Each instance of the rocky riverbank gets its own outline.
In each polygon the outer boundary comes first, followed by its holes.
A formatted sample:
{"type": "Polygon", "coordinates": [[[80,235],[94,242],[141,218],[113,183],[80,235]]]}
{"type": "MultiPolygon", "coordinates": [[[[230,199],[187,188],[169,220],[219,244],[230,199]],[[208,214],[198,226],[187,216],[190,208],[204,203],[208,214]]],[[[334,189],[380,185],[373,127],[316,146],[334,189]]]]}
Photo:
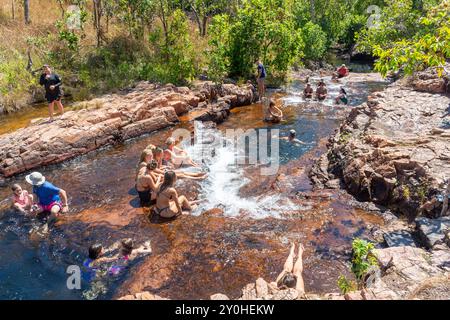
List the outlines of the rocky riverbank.
{"type": "Polygon", "coordinates": [[[443,199],[439,200],[447,186],[445,180],[450,177],[450,98],[444,95],[444,82],[434,73],[430,72],[417,75],[408,82],[395,83],[384,91],[374,94],[367,103],[353,109],[334,137],[329,140],[329,152],[322,156],[311,176],[317,186],[336,184],[339,179],[348,191],[362,201],[370,201],[390,208],[409,217],[412,222],[420,213],[432,218],[441,215],[443,199]]]}
{"type": "Polygon", "coordinates": [[[161,129],[173,125],[179,121],[179,116],[193,109],[199,109],[199,116],[203,120],[213,120],[219,122],[227,117],[231,108],[250,104],[257,99],[253,85],[238,86],[227,84],[216,86],[211,83],[203,82],[196,84],[192,90],[186,87],[176,87],[170,84],[161,87],[145,82],[141,82],[127,93],[121,94],[108,95],[86,102],[79,103],[80,111],[70,111],[50,122],[46,119],[36,119],[30,126],[5,135],[0,136],[0,179],[43,166],[58,163],[87,153],[93,150],[161,129]]]}

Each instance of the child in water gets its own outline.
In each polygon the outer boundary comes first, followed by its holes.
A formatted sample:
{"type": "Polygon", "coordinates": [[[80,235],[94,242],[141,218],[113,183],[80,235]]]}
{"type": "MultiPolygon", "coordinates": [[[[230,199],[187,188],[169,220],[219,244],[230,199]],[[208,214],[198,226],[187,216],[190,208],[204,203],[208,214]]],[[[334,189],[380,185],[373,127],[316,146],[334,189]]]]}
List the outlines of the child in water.
{"type": "Polygon", "coordinates": [[[265,120],[269,122],[277,123],[281,122],[283,117],[283,113],[282,110],[277,107],[274,100],[271,99],[269,105],[268,112],[268,116],[265,120]]]}
{"type": "Polygon", "coordinates": [[[145,242],[141,247],[135,248],[134,240],[130,239],[123,239],[120,243],[120,249],[119,253],[112,257],[103,259],[103,262],[114,262],[112,266],[108,270],[109,275],[118,275],[127,265],[131,261],[138,257],[138,256],[150,254],[152,251],[150,244],[150,241],[145,242]]]}
{"type": "Polygon", "coordinates": [[[33,195],[29,194],[26,190],[23,190],[21,186],[18,184],[14,184],[11,188],[13,192],[13,194],[11,198],[12,203],[12,207],[20,212],[25,214],[30,213],[32,212],[33,200],[33,195]]]}

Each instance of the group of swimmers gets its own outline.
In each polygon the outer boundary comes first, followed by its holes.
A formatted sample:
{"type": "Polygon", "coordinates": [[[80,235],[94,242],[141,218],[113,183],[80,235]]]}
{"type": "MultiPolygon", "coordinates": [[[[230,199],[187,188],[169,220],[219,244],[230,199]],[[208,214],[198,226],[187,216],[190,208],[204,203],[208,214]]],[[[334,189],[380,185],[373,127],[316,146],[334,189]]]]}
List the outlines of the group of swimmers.
{"type": "MultiPolygon", "coordinates": [[[[328,95],[328,91],[325,83],[323,79],[321,79],[316,90],[316,99],[320,101],[322,101],[326,99],[328,95]]],[[[342,104],[346,105],[348,104],[348,100],[347,93],[345,89],[341,87],[339,93],[339,94],[335,99],[335,103],[338,104],[342,104]]],[[[303,95],[305,99],[312,99],[314,95],[314,91],[308,79],[307,80],[306,86],[303,92],[303,95]]]]}
{"type": "Polygon", "coordinates": [[[200,166],[192,160],[186,151],[180,147],[183,137],[176,139],[171,137],[166,140],[166,149],[150,145],[143,151],[137,168],[136,177],[136,187],[140,200],[142,206],[153,206],[153,212],[163,218],[172,218],[187,212],[188,213],[194,209],[200,201],[190,201],[183,195],[179,195],[174,186],[178,179],[204,180],[208,174],[202,171],[194,172],[188,172],[182,169],[184,167],[192,167],[199,168],[200,166]]]}

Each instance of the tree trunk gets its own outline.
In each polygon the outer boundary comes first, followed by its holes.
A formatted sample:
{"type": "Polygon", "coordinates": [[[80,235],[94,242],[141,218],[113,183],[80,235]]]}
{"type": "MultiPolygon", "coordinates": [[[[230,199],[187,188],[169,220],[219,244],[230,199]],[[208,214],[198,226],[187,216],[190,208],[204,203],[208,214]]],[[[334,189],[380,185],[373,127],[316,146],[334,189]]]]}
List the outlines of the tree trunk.
{"type": "Polygon", "coordinates": [[[29,0],[24,0],[24,14],[25,22],[26,24],[30,24],[30,20],[29,5],[29,0]]]}
{"type": "Polygon", "coordinates": [[[204,37],[206,36],[207,32],[207,26],[208,20],[208,16],[204,16],[203,19],[202,23],[201,36],[204,37]]]}
{"type": "Polygon", "coordinates": [[[12,19],[15,20],[15,0],[11,0],[11,5],[12,15],[12,19]]]}
{"type": "Polygon", "coordinates": [[[101,0],[93,0],[94,8],[94,28],[96,29],[97,43],[97,47],[101,47],[102,31],[101,21],[102,15],[102,5],[101,0]]]}

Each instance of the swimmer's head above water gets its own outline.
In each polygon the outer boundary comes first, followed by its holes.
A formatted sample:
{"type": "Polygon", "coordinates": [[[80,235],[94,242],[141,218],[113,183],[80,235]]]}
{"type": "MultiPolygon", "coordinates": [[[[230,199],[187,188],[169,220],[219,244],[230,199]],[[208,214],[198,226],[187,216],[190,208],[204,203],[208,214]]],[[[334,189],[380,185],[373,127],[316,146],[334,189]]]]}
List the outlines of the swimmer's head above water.
{"type": "Polygon", "coordinates": [[[289,131],[289,138],[293,139],[294,138],[296,137],[296,131],[292,129],[292,130],[289,131]]]}
{"type": "Polygon", "coordinates": [[[100,244],[94,244],[90,246],[88,250],[88,254],[89,258],[93,260],[98,259],[101,255],[103,250],[103,246],[100,244]]]}

